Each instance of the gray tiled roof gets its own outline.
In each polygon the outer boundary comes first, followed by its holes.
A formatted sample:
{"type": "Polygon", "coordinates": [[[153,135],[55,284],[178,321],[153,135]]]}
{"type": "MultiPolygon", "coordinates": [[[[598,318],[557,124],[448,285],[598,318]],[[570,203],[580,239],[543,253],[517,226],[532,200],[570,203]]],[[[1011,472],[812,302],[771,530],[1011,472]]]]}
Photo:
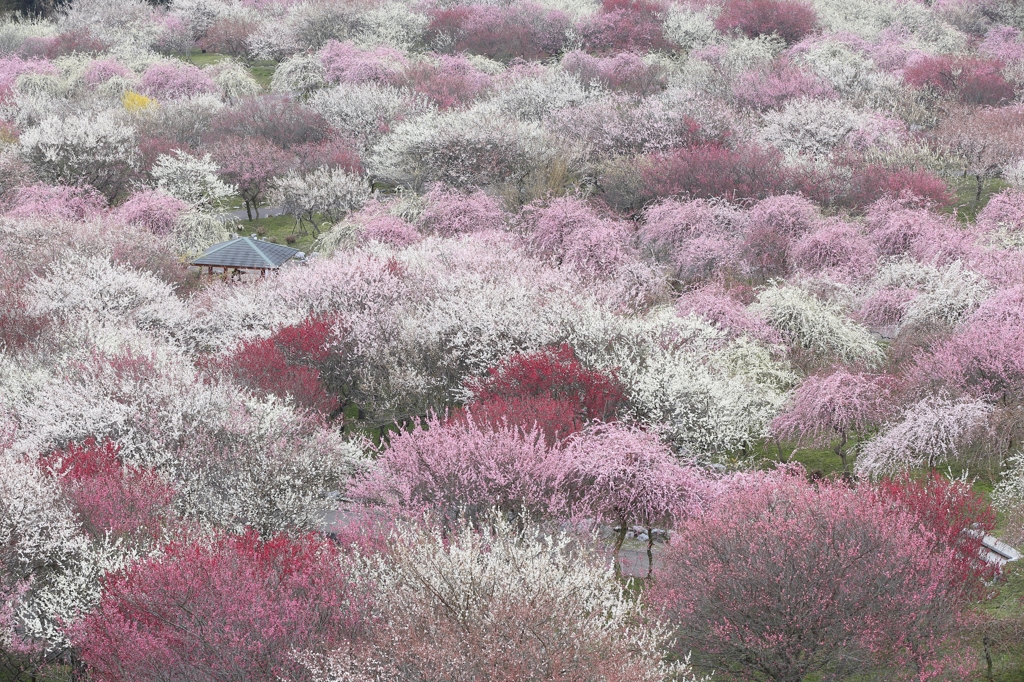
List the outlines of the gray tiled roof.
{"type": "Polygon", "coordinates": [[[299,253],[297,249],[265,241],[258,240],[247,237],[242,237],[213,245],[191,263],[195,265],[204,265],[220,267],[259,268],[278,268],[282,264],[299,253]]]}

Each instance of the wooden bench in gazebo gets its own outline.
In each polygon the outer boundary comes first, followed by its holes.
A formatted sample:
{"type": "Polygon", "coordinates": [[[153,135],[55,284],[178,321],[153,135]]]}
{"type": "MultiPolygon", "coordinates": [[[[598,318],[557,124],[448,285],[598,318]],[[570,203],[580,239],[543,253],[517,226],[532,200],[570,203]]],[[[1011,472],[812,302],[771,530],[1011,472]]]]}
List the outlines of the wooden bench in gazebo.
{"type": "Polygon", "coordinates": [[[239,237],[210,246],[203,254],[191,261],[190,265],[206,268],[208,274],[213,275],[215,267],[226,273],[230,271],[242,273],[258,270],[262,278],[268,270],[278,270],[286,261],[301,254],[299,250],[278,244],[249,237],[239,237]]]}

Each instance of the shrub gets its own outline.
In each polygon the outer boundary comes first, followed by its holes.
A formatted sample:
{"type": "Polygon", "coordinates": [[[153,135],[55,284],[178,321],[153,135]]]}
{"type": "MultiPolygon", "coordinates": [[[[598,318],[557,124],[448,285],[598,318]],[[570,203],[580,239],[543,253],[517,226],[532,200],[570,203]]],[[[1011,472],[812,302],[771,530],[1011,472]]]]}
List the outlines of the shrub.
{"type": "Polygon", "coordinates": [[[73,639],[95,678],[109,682],[189,677],[199,669],[206,675],[303,679],[303,669],[294,657],[294,650],[324,651],[354,642],[361,632],[365,600],[346,575],[336,549],[329,542],[310,536],[261,538],[252,530],[240,536],[215,535],[211,538],[171,543],[161,554],[106,578],[100,606],[78,628],[73,639]]]}
{"type": "Polygon", "coordinates": [[[692,198],[707,198],[720,197],[734,200],[755,198],[760,199],[771,195],[784,193],[791,184],[788,170],[783,166],[781,155],[777,152],[750,145],[742,146],[734,150],[715,143],[710,143],[649,156],[640,160],[640,172],[648,199],[677,196],[692,198]]]}
{"type": "Polygon", "coordinates": [[[756,474],[725,491],[705,514],[688,519],[677,528],[656,572],[650,598],[661,614],[672,620],[678,638],[674,650],[683,653],[692,650],[698,665],[748,677],[759,676],[779,682],[802,679],[823,670],[842,675],[884,671],[887,677],[950,674],[966,676],[967,661],[957,660],[952,640],[963,603],[963,591],[951,580],[954,571],[952,550],[933,544],[931,532],[921,530],[918,516],[878,502],[874,495],[835,483],[808,484],[799,473],[756,474]]]}
{"type": "Polygon", "coordinates": [[[721,12],[716,20],[715,25],[718,30],[724,32],[738,31],[751,38],[775,34],[790,44],[796,43],[814,30],[817,22],[817,16],[813,7],[802,0],[726,0],[721,12]]]}

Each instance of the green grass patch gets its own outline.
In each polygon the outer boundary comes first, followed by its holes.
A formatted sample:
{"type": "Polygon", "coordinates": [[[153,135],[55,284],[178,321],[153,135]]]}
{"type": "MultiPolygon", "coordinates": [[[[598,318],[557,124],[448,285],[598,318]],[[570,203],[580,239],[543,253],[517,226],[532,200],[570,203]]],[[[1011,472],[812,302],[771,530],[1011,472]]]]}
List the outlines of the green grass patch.
{"type": "Polygon", "coordinates": [[[260,61],[254,61],[246,64],[250,74],[264,90],[269,91],[272,78],[277,66],[277,62],[270,60],[264,60],[260,61]]]}
{"type": "Polygon", "coordinates": [[[216,53],[193,52],[188,55],[187,61],[199,67],[203,67],[208,65],[215,64],[229,58],[227,55],[216,53]]]}
{"type": "Polygon", "coordinates": [[[263,217],[250,221],[242,218],[238,224],[241,228],[238,233],[243,236],[250,236],[255,233],[264,238],[273,239],[277,243],[308,252],[312,250],[314,239],[311,232],[307,231],[308,234],[294,233],[295,221],[293,217],[289,215],[263,217]],[[287,238],[293,234],[296,238],[296,242],[289,244],[287,238]]]}
{"type": "Polygon", "coordinates": [[[987,179],[983,182],[980,200],[976,200],[977,194],[977,184],[973,177],[958,176],[950,180],[949,185],[953,191],[955,198],[954,204],[943,211],[947,214],[955,213],[958,219],[963,222],[974,222],[979,212],[985,207],[992,196],[1009,186],[1005,180],[998,178],[987,179]]]}
{"type": "MultiPolygon", "coordinates": [[[[265,91],[269,91],[272,78],[278,62],[271,60],[241,60],[253,78],[265,91]]],[[[197,66],[202,67],[220,62],[231,57],[227,55],[216,53],[191,52],[184,60],[197,66]]]]}
{"type": "MultiPolygon", "coordinates": [[[[752,448],[752,453],[766,468],[777,462],[797,462],[804,466],[809,473],[818,473],[824,476],[837,476],[842,474],[843,468],[841,459],[831,447],[825,448],[806,447],[797,448],[791,443],[784,443],[780,445],[774,442],[763,441],[752,448]]],[[[852,472],[857,452],[857,445],[860,440],[856,437],[851,437],[846,447],[848,466],[852,472]]]]}

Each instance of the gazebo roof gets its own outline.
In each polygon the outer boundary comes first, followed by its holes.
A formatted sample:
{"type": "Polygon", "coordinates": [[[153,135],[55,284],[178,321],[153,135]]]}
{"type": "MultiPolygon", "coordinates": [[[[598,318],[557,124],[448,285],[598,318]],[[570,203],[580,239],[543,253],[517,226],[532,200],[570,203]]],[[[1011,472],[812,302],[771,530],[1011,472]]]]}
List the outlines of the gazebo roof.
{"type": "Polygon", "coordinates": [[[301,252],[297,249],[269,242],[246,237],[241,237],[213,245],[191,263],[193,265],[261,269],[277,269],[285,262],[301,252]]]}

